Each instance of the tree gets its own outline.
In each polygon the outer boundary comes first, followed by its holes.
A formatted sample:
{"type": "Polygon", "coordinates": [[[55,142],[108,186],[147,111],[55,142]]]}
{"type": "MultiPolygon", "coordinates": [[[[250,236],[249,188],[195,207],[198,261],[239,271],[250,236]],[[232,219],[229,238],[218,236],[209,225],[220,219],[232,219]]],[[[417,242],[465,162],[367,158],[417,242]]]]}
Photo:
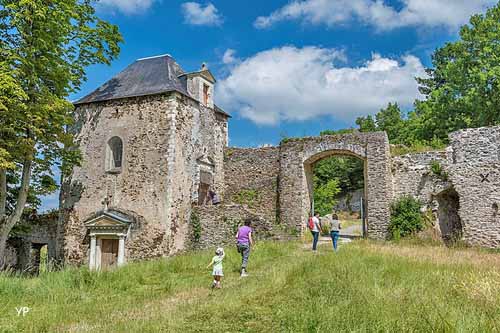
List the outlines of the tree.
{"type": "Polygon", "coordinates": [[[356,124],[358,125],[361,132],[385,131],[386,132],[391,143],[400,144],[407,143],[407,135],[408,137],[407,128],[410,120],[404,117],[402,111],[397,103],[389,103],[386,108],[381,109],[378,113],[375,114],[375,121],[371,115],[364,117],[358,117],[356,120],[356,124]]]}
{"type": "Polygon", "coordinates": [[[336,197],[340,190],[337,179],[329,179],[326,183],[320,184],[315,182],[314,195],[314,208],[315,212],[319,212],[323,216],[332,212],[332,209],[336,202],[336,197]]]}
{"type": "Polygon", "coordinates": [[[73,137],[64,130],[72,121],[72,105],[66,99],[68,95],[78,90],[85,78],[85,67],[97,63],[109,64],[119,53],[119,43],[123,40],[117,27],[98,18],[93,7],[95,0],[0,0],[0,93],[0,177],[0,268],[4,263],[4,253],[9,233],[22,217],[30,198],[55,191],[57,187],[52,170],[53,165],[61,166],[63,174],[67,174],[73,165],[79,162],[78,150],[73,148],[73,137]]]}
{"type": "Polygon", "coordinates": [[[403,143],[405,140],[405,132],[404,134],[405,122],[406,122],[399,107],[398,103],[389,103],[385,109],[381,109],[375,116],[378,129],[386,132],[390,141],[397,144],[403,143]]]}
{"type": "Polygon", "coordinates": [[[315,163],[313,171],[314,173],[314,182],[319,186],[326,184],[329,180],[334,179],[336,180],[341,193],[344,194],[351,192],[364,187],[364,165],[363,160],[355,157],[347,156],[331,156],[331,157],[323,159],[315,163]]]}
{"type": "Polygon", "coordinates": [[[432,58],[433,68],[427,70],[428,78],[418,78],[419,90],[425,97],[425,101],[417,101],[415,105],[415,111],[421,125],[417,130],[419,139],[429,141],[435,138],[446,140],[448,133],[463,128],[495,125],[500,123],[500,3],[482,15],[472,15],[469,25],[462,26],[460,33],[460,38],[457,42],[448,43],[443,47],[435,51],[432,58]]]}
{"type": "Polygon", "coordinates": [[[372,116],[370,115],[369,115],[365,117],[358,117],[355,122],[358,126],[359,127],[359,131],[364,132],[374,132],[378,131],[378,128],[372,116]]]}

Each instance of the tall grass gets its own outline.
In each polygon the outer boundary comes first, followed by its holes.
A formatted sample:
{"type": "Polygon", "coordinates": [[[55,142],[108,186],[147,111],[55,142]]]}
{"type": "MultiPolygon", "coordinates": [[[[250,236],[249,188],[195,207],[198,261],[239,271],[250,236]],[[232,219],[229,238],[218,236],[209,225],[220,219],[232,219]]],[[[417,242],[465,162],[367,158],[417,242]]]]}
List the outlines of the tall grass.
{"type": "Polygon", "coordinates": [[[83,268],[43,273],[36,278],[0,275],[0,332],[54,332],[61,331],[88,332],[169,332],[316,332],[349,331],[364,332],[495,331],[500,318],[500,267],[491,264],[499,259],[499,255],[480,251],[402,244],[383,244],[365,241],[357,241],[341,248],[337,254],[330,251],[331,244],[321,246],[319,255],[314,255],[301,243],[261,243],[251,255],[249,268],[250,278],[240,279],[238,273],[240,259],[234,249],[229,249],[224,263],[225,277],[222,290],[211,291],[209,287],[211,280],[210,271],[205,269],[213,253],[199,252],[157,261],[134,263],[110,272],[93,273],[83,268]],[[24,317],[18,316],[14,307],[27,306],[32,310],[24,317]],[[468,256],[475,260],[459,260],[468,256]]]}

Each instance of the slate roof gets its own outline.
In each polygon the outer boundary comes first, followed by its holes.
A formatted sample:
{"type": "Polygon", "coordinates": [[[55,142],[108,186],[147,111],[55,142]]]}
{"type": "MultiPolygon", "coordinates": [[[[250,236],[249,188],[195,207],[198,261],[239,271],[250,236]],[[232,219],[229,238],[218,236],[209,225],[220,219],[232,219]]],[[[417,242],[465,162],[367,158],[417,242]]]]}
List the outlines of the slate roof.
{"type": "Polygon", "coordinates": [[[130,65],[121,72],[93,92],[74,103],[75,105],[123,98],[150,95],[173,91],[177,91],[185,95],[189,96],[186,87],[185,77],[178,78],[185,73],[170,55],[161,55],[161,56],[139,59],[130,65]]]}

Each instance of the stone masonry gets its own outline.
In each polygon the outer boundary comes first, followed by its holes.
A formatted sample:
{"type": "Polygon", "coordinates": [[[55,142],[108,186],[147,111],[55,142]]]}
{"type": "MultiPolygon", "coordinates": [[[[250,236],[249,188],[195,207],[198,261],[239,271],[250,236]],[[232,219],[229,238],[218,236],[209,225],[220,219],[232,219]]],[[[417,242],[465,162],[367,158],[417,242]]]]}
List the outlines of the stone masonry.
{"type": "Polygon", "coordinates": [[[278,222],[279,193],[278,189],[279,179],[280,162],[279,147],[266,147],[264,148],[229,148],[225,150],[224,171],[224,183],[225,185],[224,200],[231,203],[245,205],[255,213],[263,217],[268,221],[274,224],[278,222]]]}
{"type": "Polygon", "coordinates": [[[436,212],[439,228],[446,240],[446,234],[452,232],[457,234],[461,240],[470,245],[494,248],[500,247],[500,219],[498,215],[498,209],[500,202],[500,127],[486,127],[462,130],[450,134],[450,144],[446,151],[415,154],[410,154],[393,158],[393,184],[395,196],[410,195],[417,198],[436,212]],[[440,163],[445,173],[445,177],[433,174],[431,167],[431,163],[440,163]]]}
{"type": "Polygon", "coordinates": [[[312,165],[320,159],[334,155],[351,155],[362,159],[365,163],[365,184],[367,229],[368,237],[382,239],[388,238],[387,232],[392,196],[392,182],[390,170],[391,164],[388,139],[386,134],[381,132],[373,133],[358,133],[339,135],[315,137],[289,140],[280,146],[280,183],[279,187],[280,207],[280,217],[282,222],[292,229],[303,231],[308,217],[312,209],[312,165]]]}

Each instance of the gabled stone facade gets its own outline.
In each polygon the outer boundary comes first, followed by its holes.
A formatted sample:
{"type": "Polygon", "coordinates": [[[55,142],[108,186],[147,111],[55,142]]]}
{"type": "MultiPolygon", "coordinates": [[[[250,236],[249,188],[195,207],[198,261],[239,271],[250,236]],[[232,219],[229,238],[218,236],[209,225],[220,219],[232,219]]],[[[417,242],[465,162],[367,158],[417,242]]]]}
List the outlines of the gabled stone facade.
{"type": "MultiPolygon", "coordinates": [[[[64,180],[62,188],[58,236],[58,257],[66,263],[83,264],[88,262],[91,239],[87,223],[97,212],[109,209],[127,216],[131,222],[125,233],[125,260],[136,260],[170,255],[186,248],[192,203],[198,201],[201,170],[209,181],[208,186],[216,192],[223,189],[223,151],[227,143],[227,116],[209,100],[199,100],[199,92],[192,96],[182,85],[191,82],[208,85],[211,74],[205,69],[188,75],[180,74],[172,85],[176,89],[169,89],[168,83],[155,84],[168,90],[139,96],[121,97],[126,95],[122,89],[117,99],[109,90],[110,82],[75,105],[76,120],[73,130],[83,158],[81,167],[75,167],[71,176],[64,180]],[[109,99],[92,100],[92,96],[110,96],[109,99]]],[[[132,64],[133,70],[127,69],[115,81],[134,80],[131,75],[140,75],[141,67],[148,67],[147,64],[132,64]]],[[[98,235],[102,239],[112,239],[121,235],[98,235]]],[[[173,60],[169,58],[159,63],[172,66],[173,60]]],[[[126,87],[129,82],[119,83],[126,87]]]]}

